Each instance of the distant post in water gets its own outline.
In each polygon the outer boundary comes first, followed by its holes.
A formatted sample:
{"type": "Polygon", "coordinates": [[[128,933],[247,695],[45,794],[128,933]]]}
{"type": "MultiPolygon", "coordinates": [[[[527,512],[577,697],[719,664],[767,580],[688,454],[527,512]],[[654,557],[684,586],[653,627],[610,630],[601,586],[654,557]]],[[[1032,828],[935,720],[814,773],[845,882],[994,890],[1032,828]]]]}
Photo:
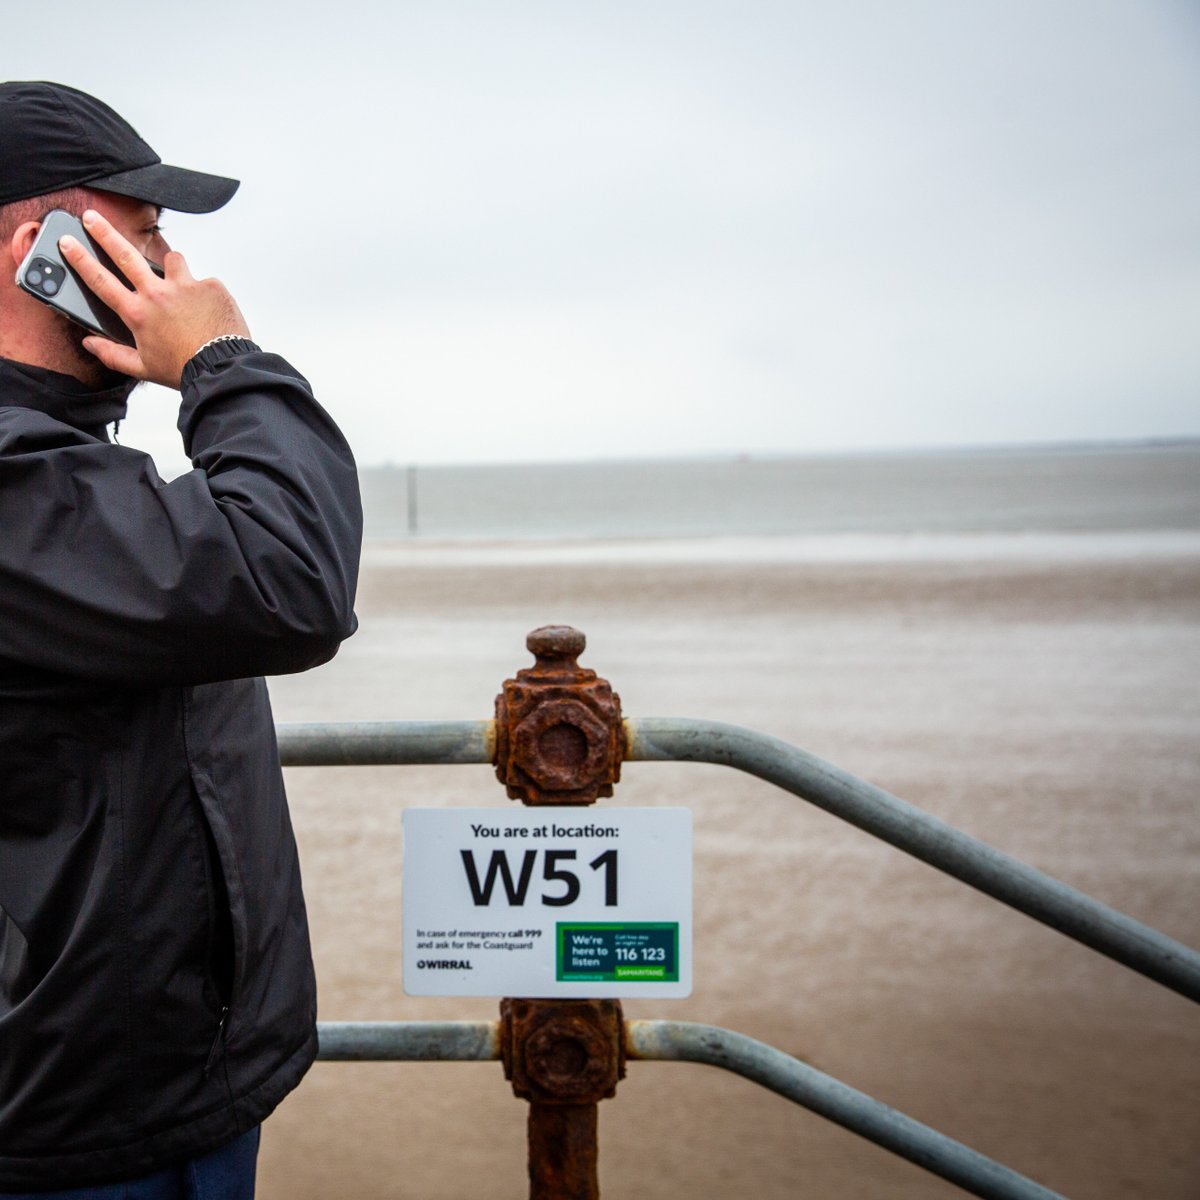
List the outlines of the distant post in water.
{"type": "Polygon", "coordinates": [[[416,464],[409,464],[406,469],[406,497],[407,531],[410,536],[416,536],[418,529],[417,469],[416,464]]]}

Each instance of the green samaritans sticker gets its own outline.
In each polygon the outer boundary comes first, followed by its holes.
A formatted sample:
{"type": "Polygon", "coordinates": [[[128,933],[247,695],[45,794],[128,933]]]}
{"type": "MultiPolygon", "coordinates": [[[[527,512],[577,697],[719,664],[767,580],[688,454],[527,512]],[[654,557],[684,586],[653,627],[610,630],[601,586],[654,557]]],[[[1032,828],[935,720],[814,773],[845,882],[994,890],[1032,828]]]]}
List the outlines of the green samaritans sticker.
{"type": "Polygon", "coordinates": [[[592,981],[615,982],[673,982],[679,979],[679,923],[634,922],[630,923],[560,923],[556,925],[557,940],[556,979],[560,982],[592,981]]]}

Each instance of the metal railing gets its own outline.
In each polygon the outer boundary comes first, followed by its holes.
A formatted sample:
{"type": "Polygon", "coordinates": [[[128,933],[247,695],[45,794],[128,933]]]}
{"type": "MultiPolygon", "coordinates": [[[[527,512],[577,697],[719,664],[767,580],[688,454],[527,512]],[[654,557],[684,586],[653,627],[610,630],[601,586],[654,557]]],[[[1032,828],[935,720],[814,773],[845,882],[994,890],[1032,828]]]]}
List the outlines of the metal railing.
{"type": "MultiPolygon", "coordinates": [[[[715,762],[760,777],[827,811],[1131,969],[1195,1001],[1200,1001],[1200,953],[999,851],[882,790],[778,738],[726,723],[672,718],[621,719],[615,709],[621,761],[715,762]]],[[[1051,1200],[1053,1192],[779,1050],[732,1031],[712,1026],[670,1021],[623,1021],[617,1009],[622,1044],[614,1048],[613,1087],[626,1059],[698,1062],[735,1072],[848,1129],[980,1197],[996,1200],[1051,1200]]],[[[512,750],[502,701],[496,721],[347,723],[280,725],[278,734],[281,763],[286,766],[494,764],[513,795],[535,804],[555,801],[512,780],[546,777],[528,762],[516,773],[503,760],[512,750]]],[[[503,1061],[513,1079],[511,1013],[503,1011],[501,1022],[322,1023],[319,1028],[322,1060],[503,1061]]],[[[538,1096],[517,1092],[531,1101],[530,1140],[531,1196],[536,1200],[596,1196],[594,1099],[613,1094],[611,1089],[591,1098],[591,1115],[581,1128],[590,1129],[591,1149],[584,1162],[539,1169],[549,1137],[562,1136],[554,1125],[539,1139],[535,1134],[539,1110],[561,1120],[564,1107],[538,1107],[538,1096]]],[[[609,765],[609,775],[583,781],[588,796],[610,794],[620,761],[609,765]]],[[[556,719],[587,732],[565,708],[556,719]]],[[[545,647],[535,648],[532,634],[530,644],[545,669],[545,647]]],[[[576,635],[569,663],[582,648],[582,635],[576,635]]],[[[585,671],[578,676],[594,688],[595,674],[585,671]]],[[[578,778],[563,793],[579,797],[578,778]]]]}
{"type": "MultiPolygon", "coordinates": [[[[1003,1200],[1063,1200],[1058,1194],[770,1045],[725,1028],[689,1022],[634,1020],[624,1023],[626,1057],[632,1060],[689,1062],[713,1066],[740,1075],[979,1196],[1003,1200]]],[[[323,1061],[497,1061],[501,1059],[501,1021],[471,1022],[321,1022],[319,1058],[323,1061]]]]}
{"type": "MultiPolygon", "coordinates": [[[[967,834],[883,790],[787,742],[758,731],[721,722],[674,718],[645,718],[623,720],[627,761],[701,762],[729,766],[772,783],[1194,1001],[1200,1002],[1200,953],[967,834]]],[[[494,721],[373,722],[281,725],[279,731],[281,761],[286,766],[492,764],[496,740],[494,721]]]]}

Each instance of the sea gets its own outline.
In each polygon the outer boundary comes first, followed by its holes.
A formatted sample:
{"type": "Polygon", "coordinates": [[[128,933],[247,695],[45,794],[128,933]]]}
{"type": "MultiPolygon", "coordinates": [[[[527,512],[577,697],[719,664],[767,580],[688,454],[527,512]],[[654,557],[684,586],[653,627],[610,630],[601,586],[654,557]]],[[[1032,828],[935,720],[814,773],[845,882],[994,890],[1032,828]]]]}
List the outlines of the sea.
{"type": "Polygon", "coordinates": [[[367,539],[380,540],[497,540],[681,538],[762,535],[1155,531],[1200,529],[1200,440],[902,451],[769,457],[736,456],[693,459],[377,467],[361,470],[367,539]]]}

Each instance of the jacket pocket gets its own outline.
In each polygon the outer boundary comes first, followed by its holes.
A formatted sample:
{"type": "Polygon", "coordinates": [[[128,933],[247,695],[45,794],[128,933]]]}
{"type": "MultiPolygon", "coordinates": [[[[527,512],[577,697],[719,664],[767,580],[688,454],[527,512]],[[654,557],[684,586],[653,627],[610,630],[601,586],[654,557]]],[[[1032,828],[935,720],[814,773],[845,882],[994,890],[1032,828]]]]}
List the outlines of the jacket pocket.
{"type": "Polygon", "coordinates": [[[207,859],[210,865],[209,892],[211,938],[209,953],[209,971],[220,1001],[222,1012],[223,1034],[227,1036],[236,1019],[238,999],[243,978],[247,938],[246,901],[231,830],[209,777],[202,773],[195,773],[193,781],[203,820],[207,859]]]}
{"type": "Polygon", "coordinates": [[[18,1005],[32,988],[28,943],[22,931],[4,909],[0,906],[0,1016],[4,1015],[18,1005]]]}

